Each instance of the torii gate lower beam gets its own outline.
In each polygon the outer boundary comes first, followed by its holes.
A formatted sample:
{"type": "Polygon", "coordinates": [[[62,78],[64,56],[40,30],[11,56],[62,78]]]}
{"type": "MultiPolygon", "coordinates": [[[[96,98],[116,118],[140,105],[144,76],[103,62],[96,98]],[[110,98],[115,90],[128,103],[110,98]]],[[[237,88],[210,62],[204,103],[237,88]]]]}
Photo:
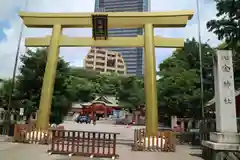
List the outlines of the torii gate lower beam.
{"type": "MultiPolygon", "coordinates": [[[[144,36],[140,35],[136,37],[109,37],[108,40],[97,40],[97,41],[91,38],[87,37],[80,37],[82,38],[76,37],[70,37],[62,35],[60,37],[59,43],[59,47],[90,47],[88,46],[97,47],[144,47],[144,36]]],[[[154,38],[154,47],[167,48],[182,48],[184,45],[184,39],[182,38],[168,38],[156,36],[154,38]]],[[[46,47],[50,46],[51,36],[45,36],[47,37],[38,38],[40,37],[34,38],[26,38],[25,42],[25,46],[28,47],[46,47]]]]}

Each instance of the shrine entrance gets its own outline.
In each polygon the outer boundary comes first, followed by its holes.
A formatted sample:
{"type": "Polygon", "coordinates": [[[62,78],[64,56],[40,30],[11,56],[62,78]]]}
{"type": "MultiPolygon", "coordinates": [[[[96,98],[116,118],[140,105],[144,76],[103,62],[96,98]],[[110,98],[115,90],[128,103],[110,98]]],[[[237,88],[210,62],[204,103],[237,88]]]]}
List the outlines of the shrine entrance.
{"type": "Polygon", "coordinates": [[[193,11],[176,11],[172,12],[116,12],[82,13],[36,13],[20,12],[20,16],[23,20],[25,25],[32,28],[52,28],[52,35],[45,37],[26,38],[25,43],[25,47],[49,47],[49,52],[44,77],[41,95],[40,104],[37,122],[37,128],[48,130],[49,118],[50,113],[57,65],[59,53],[59,47],[120,47],[144,47],[144,76],[146,104],[146,132],[148,136],[153,136],[157,135],[158,129],[158,113],[156,89],[156,76],[155,47],[166,48],[179,48],[184,46],[184,39],[180,38],[166,38],[154,36],[154,28],[173,28],[184,27],[188,21],[193,15],[193,11]],[[140,35],[135,37],[108,37],[108,28],[144,28],[144,35],[140,35]],[[93,29],[93,37],[79,37],[79,38],[62,35],[62,28],[85,28],[87,27],[93,29]]]}

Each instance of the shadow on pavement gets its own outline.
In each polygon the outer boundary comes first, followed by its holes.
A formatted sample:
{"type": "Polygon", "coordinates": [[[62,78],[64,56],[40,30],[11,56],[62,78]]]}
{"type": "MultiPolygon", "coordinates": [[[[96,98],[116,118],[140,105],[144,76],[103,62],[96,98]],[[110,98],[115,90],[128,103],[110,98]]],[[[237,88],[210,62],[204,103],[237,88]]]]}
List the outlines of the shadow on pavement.
{"type": "Polygon", "coordinates": [[[188,154],[194,157],[202,158],[202,147],[200,146],[192,146],[190,147],[191,153],[188,154]]]}
{"type": "Polygon", "coordinates": [[[196,149],[194,150],[199,149],[201,150],[203,148],[200,146],[191,146],[190,150],[191,149],[193,150],[196,149]]]}
{"type": "Polygon", "coordinates": [[[129,140],[117,139],[116,145],[117,144],[128,146],[132,146],[134,142],[132,141],[134,140],[129,140]]]}
{"type": "Polygon", "coordinates": [[[202,155],[198,153],[190,153],[189,155],[196,157],[202,158],[202,155]]]}

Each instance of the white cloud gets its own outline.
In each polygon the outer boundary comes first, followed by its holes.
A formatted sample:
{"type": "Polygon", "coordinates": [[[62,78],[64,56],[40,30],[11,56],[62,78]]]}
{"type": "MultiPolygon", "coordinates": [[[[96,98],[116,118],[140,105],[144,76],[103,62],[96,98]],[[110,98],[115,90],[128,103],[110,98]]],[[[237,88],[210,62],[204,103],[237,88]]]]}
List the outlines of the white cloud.
{"type": "MultiPolygon", "coordinates": [[[[9,22],[11,27],[9,29],[5,29],[4,32],[7,36],[6,40],[0,42],[0,77],[8,77],[12,75],[14,65],[14,61],[16,53],[19,36],[21,24],[21,19],[15,15],[9,22]]],[[[62,0],[50,0],[52,1],[46,0],[29,0],[27,11],[34,12],[93,12],[94,1],[92,0],[87,1],[83,0],[68,0],[70,1],[62,0]]],[[[83,65],[83,59],[88,52],[88,48],[60,48],[60,56],[63,56],[65,60],[71,63],[72,65],[81,66],[83,65]]],[[[34,29],[24,28],[23,37],[20,49],[21,53],[24,53],[25,48],[24,45],[24,37],[30,37],[39,36],[37,37],[45,36],[51,34],[51,29],[34,29]]],[[[91,32],[90,29],[65,29],[62,33],[71,36],[91,36],[91,32]]],[[[4,20],[4,18],[1,18],[1,15],[11,17],[8,9],[4,10],[4,5],[11,6],[10,3],[12,3],[11,11],[17,8],[15,7],[24,7],[25,0],[19,0],[23,3],[13,5],[13,0],[10,2],[1,4],[3,2],[0,2],[0,6],[0,10],[3,9],[0,16],[1,19],[4,20]]]]}
{"type": "Polygon", "coordinates": [[[12,17],[12,13],[13,13],[15,8],[18,7],[20,7],[22,3],[21,4],[22,0],[2,0],[0,3],[0,21],[2,20],[6,20],[12,17]]]}
{"type": "MultiPolygon", "coordinates": [[[[0,77],[7,77],[11,76],[13,68],[17,45],[20,28],[21,21],[19,17],[13,11],[19,8],[23,8],[24,6],[25,0],[2,0],[0,3],[0,21],[8,19],[10,23],[10,28],[4,30],[4,32],[7,36],[5,41],[0,41],[0,77]]],[[[94,7],[94,0],[51,0],[28,0],[29,2],[27,11],[40,12],[92,12],[94,7]]],[[[170,0],[167,1],[163,0],[152,0],[151,5],[152,11],[167,11],[172,10],[195,9],[196,7],[195,0],[180,0],[182,1],[170,0]]],[[[214,17],[215,15],[215,8],[214,4],[205,4],[201,7],[202,11],[201,18],[202,41],[204,42],[209,39],[212,44],[216,45],[218,42],[213,34],[206,31],[205,22],[214,17]]],[[[197,25],[193,23],[189,23],[187,27],[183,29],[156,29],[155,34],[163,36],[172,37],[179,37],[190,38],[193,36],[197,37],[197,25]]],[[[87,54],[88,48],[61,48],[61,56],[63,56],[65,60],[69,61],[73,65],[82,66],[84,56],[87,54]]],[[[43,36],[51,33],[51,30],[47,29],[34,29],[24,28],[24,32],[23,37],[43,36]]],[[[91,29],[65,29],[63,33],[72,36],[91,36],[91,29]]],[[[167,49],[156,49],[157,63],[171,54],[171,50],[167,49]]],[[[21,50],[24,54],[24,45],[22,39],[21,50]]]]}

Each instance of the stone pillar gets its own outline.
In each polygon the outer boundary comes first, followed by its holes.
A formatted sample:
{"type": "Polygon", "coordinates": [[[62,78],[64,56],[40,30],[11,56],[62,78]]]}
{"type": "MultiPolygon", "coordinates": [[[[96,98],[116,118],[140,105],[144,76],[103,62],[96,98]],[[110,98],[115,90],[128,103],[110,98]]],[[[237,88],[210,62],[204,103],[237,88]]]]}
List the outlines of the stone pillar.
{"type": "Polygon", "coordinates": [[[202,120],[197,120],[195,121],[196,125],[195,123],[195,128],[198,129],[200,128],[202,122],[200,121],[202,120]]]}
{"type": "Polygon", "coordinates": [[[193,129],[194,129],[192,125],[193,121],[194,120],[190,119],[188,121],[187,128],[188,130],[193,129]]]}
{"type": "MultiPolygon", "coordinates": [[[[94,71],[96,68],[96,61],[97,57],[96,59],[97,53],[96,55],[97,49],[98,48],[94,48],[94,54],[93,52],[94,55],[93,68],[94,71]]],[[[93,49],[90,49],[90,53],[91,51],[93,49]]]]}
{"type": "Polygon", "coordinates": [[[104,62],[105,60],[104,67],[104,72],[108,72],[107,71],[108,64],[107,66],[108,58],[108,51],[106,51],[105,56],[104,62]]]}
{"type": "Polygon", "coordinates": [[[104,119],[107,119],[108,117],[108,110],[107,106],[104,106],[104,119]]]}
{"type": "Polygon", "coordinates": [[[11,114],[10,119],[12,122],[14,120],[14,116],[15,115],[11,114]]]}
{"type": "Polygon", "coordinates": [[[185,120],[183,119],[179,122],[181,122],[181,125],[180,125],[183,130],[185,131],[185,120]]]}
{"type": "MultiPolygon", "coordinates": [[[[202,144],[205,147],[204,152],[211,151],[212,155],[211,159],[215,160],[216,159],[222,160],[225,156],[230,155],[234,152],[240,151],[240,135],[237,131],[236,107],[235,104],[235,96],[234,79],[233,72],[232,55],[232,51],[222,50],[218,50],[216,55],[214,58],[214,73],[215,93],[215,97],[216,119],[216,132],[210,132],[210,141],[203,141],[202,144]]],[[[205,157],[206,159],[210,157],[205,157]]]]}
{"type": "Polygon", "coordinates": [[[216,126],[217,132],[231,132],[236,133],[237,131],[236,114],[235,93],[234,81],[233,70],[232,59],[232,55],[231,51],[219,51],[218,50],[217,55],[215,60],[216,62],[214,66],[215,88],[216,88],[215,92],[216,102],[215,100],[216,108],[216,126]]]}
{"type": "Polygon", "coordinates": [[[171,116],[171,127],[173,130],[176,125],[177,123],[177,116],[171,116]]]}

